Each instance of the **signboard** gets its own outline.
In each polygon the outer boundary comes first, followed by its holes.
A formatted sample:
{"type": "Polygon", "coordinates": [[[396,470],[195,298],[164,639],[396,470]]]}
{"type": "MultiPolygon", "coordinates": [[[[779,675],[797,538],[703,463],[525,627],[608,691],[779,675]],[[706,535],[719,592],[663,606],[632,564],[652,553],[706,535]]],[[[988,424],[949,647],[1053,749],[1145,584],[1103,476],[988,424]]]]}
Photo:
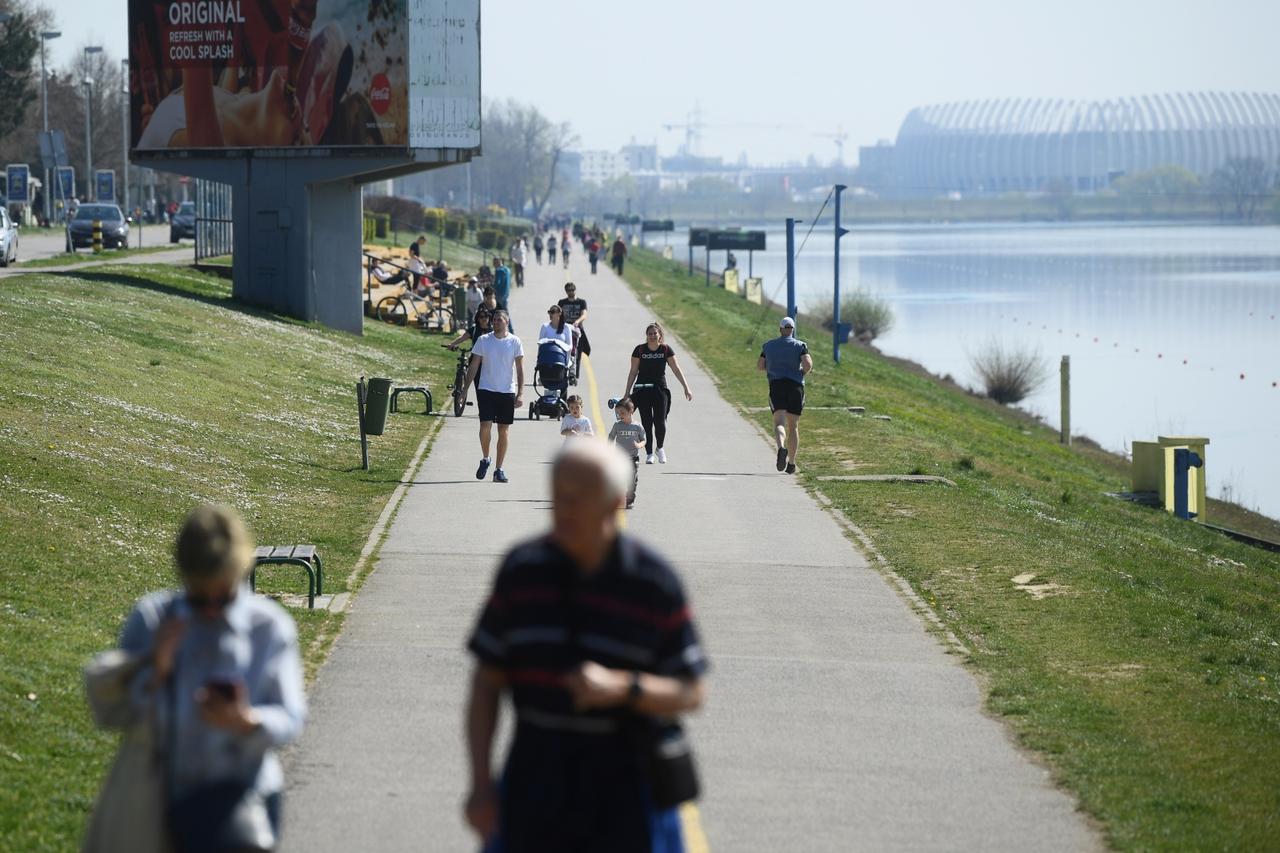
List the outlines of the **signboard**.
{"type": "Polygon", "coordinates": [[[254,149],[325,148],[371,149],[374,154],[425,148],[476,149],[480,143],[480,0],[160,0],[129,0],[131,148],[154,154],[219,149],[249,154],[254,149]]]}
{"type": "Polygon", "coordinates": [[[96,170],[94,186],[95,188],[95,200],[99,202],[115,202],[115,170],[96,170]]]}
{"type": "Polygon", "coordinates": [[[11,204],[28,204],[30,191],[29,170],[28,164],[9,164],[6,168],[6,188],[7,202],[11,204]]]}
{"type": "Polygon", "coordinates": [[[642,220],[641,227],[642,232],[670,232],[674,231],[674,224],[672,220],[642,220]]]}
{"type": "Polygon", "coordinates": [[[708,237],[710,233],[710,229],[706,228],[700,228],[690,227],[688,245],[692,247],[695,246],[706,246],[708,242],[708,237]]]}
{"type": "Polygon", "coordinates": [[[710,250],[764,250],[766,246],[765,231],[711,231],[708,236],[706,244],[710,250]]]}
{"type": "Polygon", "coordinates": [[[55,197],[63,199],[70,199],[75,197],[75,167],[67,166],[57,168],[55,179],[56,193],[55,197]]]}

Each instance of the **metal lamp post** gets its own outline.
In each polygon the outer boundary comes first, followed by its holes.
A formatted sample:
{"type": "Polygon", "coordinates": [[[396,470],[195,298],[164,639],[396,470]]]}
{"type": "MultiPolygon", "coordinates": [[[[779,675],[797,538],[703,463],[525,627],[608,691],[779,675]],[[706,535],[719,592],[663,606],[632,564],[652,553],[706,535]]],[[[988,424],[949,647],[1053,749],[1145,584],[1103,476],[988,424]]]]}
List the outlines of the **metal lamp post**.
{"type": "MultiPolygon", "coordinates": [[[[86,74],[82,84],[85,90],[85,145],[86,167],[85,177],[86,189],[86,198],[90,197],[93,186],[91,124],[91,113],[93,78],[86,74]]],[[[100,53],[104,49],[100,46],[84,46],[85,66],[87,72],[90,54],[100,53]]]]}
{"type": "MultiPolygon", "coordinates": [[[[49,138],[47,87],[46,59],[47,41],[61,36],[61,31],[43,31],[39,34],[41,39],[41,73],[42,119],[42,128],[46,141],[49,138]]],[[[51,194],[50,173],[46,163],[46,167],[43,171],[44,181],[44,216],[46,221],[51,220],[51,194]]],[[[50,153],[54,152],[50,139],[50,153]]]]}

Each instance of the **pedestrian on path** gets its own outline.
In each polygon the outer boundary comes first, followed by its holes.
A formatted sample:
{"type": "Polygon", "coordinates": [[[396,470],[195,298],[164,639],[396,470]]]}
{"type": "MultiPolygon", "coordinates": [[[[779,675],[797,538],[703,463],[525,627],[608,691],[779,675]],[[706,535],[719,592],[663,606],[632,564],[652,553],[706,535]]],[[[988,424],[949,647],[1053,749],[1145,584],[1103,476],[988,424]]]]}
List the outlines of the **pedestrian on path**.
{"type": "Polygon", "coordinates": [[[147,594],[136,603],[123,628],[119,650],[99,655],[85,672],[89,703],[100,726],[126,729],[119,757],[91,818],[83,849],[87,851],[174,849],[181,851],[273,850],[279,839],[284,776],[276,751],[300,735],[307,711],[295,622],[277,602],[253,594],[245,581],[254,563],[254,544],[239,515],[230,508],[206,505],[190,511],[176,539],[173,553],[181,588],[147,594]],[[140,750],[141,763],[130,764],[130,750],[140,750]],[[163,771],[141,771],[153,766],[159,755],[163,771]]]}
{"type": "Polygon", "coordinates": [[[795,336],[795,321],[790,317],[783,317],[780,322],[779,336],[763,343],[757,365],[758,369],[765,372],[768,380],[770,408],[773,414],[777,447],[776,469],[793,475],[796,470],[795,462],[799,443],[798,423],[804,407],[805,378],[814,365],[806,344],[795,336]]]}
{"type": "Polygon", "coordinates": [[[569,260],[571,248],[571,242],[567,239],[563,239],[560,244],[563,262],[563,266],[566,270],[569,266],[569,260]]]}
{"type": "Polygon", "coordinates": [[[528,247],[524,237],[517,238],[511,249],[511,258],[513,266],[515,285],[518,288],[524,287],[524,269],[527,262],[528,247]]]}
{"type": "Polygon", "coordinates": [[[550,265],[554,265],[557,257],[557,238],[552,234],[547,238],[546,245],[548,256],[548,262],[550,265]]]}
{"type": "MultiPolygon", "coordinates": [[[[494,256],[493,261],[493,287],[497,301],[498,309],[509,312],[509,300],[512,280],[511,271],[505,264],[500,257],[494,256]]],[[[513,324],[509,324],[513,329],[513,324]]]]}
{"type": "Polygon", "coordinates": [[[656,321],[646,326],[646,341],[634,348],[624,396],[632,399],[640,413],[646,436],[646,464],[667,463],[667,457],[664,448],[666,433],[666,421],[671,405],[671,394],[667,386],[666,371],[669,364],[683,388],[686,400],[692,402],[693,396],[672,348],[665,344],[663,328],[656,321]]]}
{"type": "Polygon", "coordinates": [[[597,275],[597,268],[601,246],[593,237],[587,245],[588,258],[590,265],[590,270],[592,275],[597,275]]]}
{"type": "Polygon", "coordinates": [[[566,401],[568,412],[562,419],[560,426],[560,434],[567,439],[576,437],[591,436],[595,435],[591,420],[582,414],[583,408],[583,400],[581,396],[575,394],[568,397],[566,401]]]}
{"type": "Polygon", "coordinates": [[[476,398],[480,421],[479,438],[483,456],[476,472],[476,479],[483,480],[494,460],[489,456],[492,427],[497,424],[496,464],[493,474],[493,482],[508,483],[503,466],[508,447],[508,431],[514,420],[514,411],[522,407],[524,380],[523,360],[524,354],[521,340],[510,332],[510,319],[506,310],[498,310],[492,315],[493,332],[480,337],[473,346],[463,391],[464,399],[472,382],[476,382],[477,392],[476,398]]]}
{"type": "Polygon", "coordinates": [[[542,257],[544,246],[543,240],[540,233],[534,237],[533,248],[537,264],[542,266],[542,257]]]}
{"type": "Polygon", "coordinates": [[[623,274],[625,259],[628,253],[627,247],[621,236],[618,236],[612,246],[611,253],[611,263],[616,273],[620,276],[623,274]]]}
{"type": "Polygon", "coordinates": [[[625,456],[605,442],[573,441],[561,450],[552,466],[553,527],[549,534],[516,546],[503,561],[468,645],[476,660],[465,718],[472,784],[465,805],[465,817],[490,851],[686,851],[673,792],[651,768],[664,761],[657,723],[697,709],[705,699],[704,675],[708,667],[680,580],[668,563],[649,547],[619,531],[618,520],[631,471],[625,456]],[[500,785],[493,779],[492,752],[504,692],[510,697],[516,722],[500,785]]]}
{"type": "Polygon", "coordinates": [[[608,435],[608,440],[612,442],[631,459],[633,468],[631,486],[628,491],[625,508],[630,509],[634,504],[638,483],[639,450],[645,445],[646,432],[642,426],[633,422],[636,408],[635,403],[629,398],[624,397],[614,404],[616,419],[608,435]]]}
{"type": "Polygon", "coordinates": [[[566,297],[559,300],[557,304],[563,311],[563,315],[566,321],[576,327],[578,336],[576,354],[575,375],[581,375],[581,360],[584,355],[591,356],[591,346],[585,330],[585,321],[588,310],[586,300],[576,296],[576,285],[572,282],[567,282],[564,287],[566,297]]]}

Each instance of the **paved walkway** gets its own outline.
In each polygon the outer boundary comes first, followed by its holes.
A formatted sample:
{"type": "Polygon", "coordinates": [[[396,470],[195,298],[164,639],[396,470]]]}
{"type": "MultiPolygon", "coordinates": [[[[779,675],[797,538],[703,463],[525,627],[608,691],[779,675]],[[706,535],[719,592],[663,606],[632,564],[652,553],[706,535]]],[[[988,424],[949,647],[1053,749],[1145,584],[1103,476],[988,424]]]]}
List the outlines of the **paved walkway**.
{"type": "MultiPolygon", "coordinates": [[[[976,682],[844,537],[836,522],[789,478],[774,471],[774,452],[724,400],[680,344],[669,336],[696,394],[692,404],[676,399],[670,422],[667,465],[642,466],[637,505],[628,515],[629,530],[665,549],[685,578],[713,665],[710,705],[690,723],[707,791],[699,807],[712,850],[1083,850],[1099,846],[1070,799],[1050,786],[1046,773],[1018,752],[1001,726],[981,713],[976,682]]],[[[377,566],[351,607],[346,626],[312,691],[312,718],[300,746],[288,758],[287,851],[474,850],[459,811],[467,784],[461,718],[470,665],[463,642],[490,582],[497,558],[515,541],[541,531],[548,523],[547,463],[560,443],[554,423],[516,420],[506,486],[473,480],[478,453],[474,407],[463,418],[448,420],[392,525],[377,566]]],[[[641,342],[649,313],[604,266],[594,278],[577,252],[570,272],[588,303],[596,385],[601,399],[621,394],[633,345],[641,342]]],[[[562,294],[563,269],[533,266],[512,301],[516,326],[533,361],[532,339],[547,307],[562,294]]],[[[605,403],[587,398],[592,417],[605,403]]]]}

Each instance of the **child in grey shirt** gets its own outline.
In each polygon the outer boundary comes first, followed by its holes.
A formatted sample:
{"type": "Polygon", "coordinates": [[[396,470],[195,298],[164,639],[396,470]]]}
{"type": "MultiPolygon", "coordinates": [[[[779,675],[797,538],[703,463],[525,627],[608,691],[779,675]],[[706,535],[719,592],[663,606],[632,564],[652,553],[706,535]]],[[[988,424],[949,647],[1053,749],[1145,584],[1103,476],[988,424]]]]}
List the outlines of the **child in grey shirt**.
{"type": "Polygon", "coordinates": [[[638,471],[639,449],[644,446],[646,435],[644,428],[639,424],[633,422],[636,406],[630,398],[622,398],[615,406],[616,420],[609,432],[608,439],[630,456],[633,462],[633,477],[631,487],[627,496],[626,507],[631,508],[634,502],[638,483],[638,471]]]}

